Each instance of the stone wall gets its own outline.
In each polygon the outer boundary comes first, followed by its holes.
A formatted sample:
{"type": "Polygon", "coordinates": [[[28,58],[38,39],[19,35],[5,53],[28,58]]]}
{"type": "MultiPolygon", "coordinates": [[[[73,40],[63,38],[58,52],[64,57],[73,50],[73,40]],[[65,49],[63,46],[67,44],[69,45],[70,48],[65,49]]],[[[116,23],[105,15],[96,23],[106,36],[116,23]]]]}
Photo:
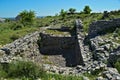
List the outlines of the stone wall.
{"type": "Polygon", "coordinates": [[[104,34],[105,33],[109,30],[111,29],[111,30],[116,28],[119,27],[120,27],[120,18],[116,18],[118,19],[108,20],[110,21],[104,20],[96,21],[91,23],[89,27],[89,33],[88,34],[90,38],[92,38],[100,34],[104,34]]]}
{"type": "Polygon", "coordinates": [[[83,32],[83,28],[82,21],[79,19],[75,21],[75,30],[76,34],[71,36],[58,36],[42,33],[40,34],[41,38],[40,45],[40,52],[45,55],[60,55],[64,56],[64,57],[66,61],[67,66],[75,66],[81,64],[79,65],[84,65],[90,58],[89,51],[88,47],[84,45],[84,42],[85,36],[83,32]]]}
{"type": "Polygon", "coordinates": [[[40,41],[40,52],[43,53],[48,54],[46,53],[51,54],[59,54],[64,53],[64,50],[70,49],[68,50],[73,49],[74,49],[75,45],[75,37],[63,36],[58,36],[60,35],[57,36],[43,33],[40,33],[41,40],[40,41]]]}
{"type": "Polygon", "coordinates": [[[78,45],[77,43],[76,48],[78,50],[76,50],[79,57],[78,56],[78,60],[81,64],[82,65],[87,65],[87,63],[90,59],[91,57],[90,53],[89,48],[86,44],[85,46],[85,36],[83,30],[83,25],[81,20],[79,18],[78,21],[77,19],[75,23],[76,31],[76,37],[78,45]],[[78,47],[77,48],[77,46],[78,46],[78,47]]]}
{"type": "Polygon", "coordinates": [[[79,61],[80,55],[79,57],[80,51],[79,52],[77,48],[80,48],[76,45],[79,45],[77,40],[76,37],[77,36],[58,36],[42,33],[39,35],[41,36],[40,47],[40,53],[44,55],[48,55],[50,56],[55,55],[53,56],[58,55],[62,55],[65,60],[66,64],[64,65],[69,66],[75,66],[79,64],[80,64],[80,59],[79,61]]]}

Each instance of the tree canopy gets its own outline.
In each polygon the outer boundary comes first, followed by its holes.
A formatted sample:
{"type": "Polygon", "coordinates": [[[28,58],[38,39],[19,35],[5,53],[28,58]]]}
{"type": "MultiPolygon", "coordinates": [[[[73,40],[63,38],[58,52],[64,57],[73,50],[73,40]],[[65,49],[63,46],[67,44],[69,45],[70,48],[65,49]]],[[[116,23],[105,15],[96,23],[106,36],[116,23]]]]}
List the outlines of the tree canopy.
{"type": "Polygon", "coordinates": [[[89,6],[85,6],[83,10],[85,14],[90,14],[92,10],[91,10],[89,6]]]}
{"type": "Polygon", "coordinates": [[[73,14],[74,12],[75,14],[76,9],[72,8],[70,8],[69,11],[69,13],[73,14]]]}
{"type": "Polygon", "coordinates": [[[67,14],[67,11],[64,11],[64,9],[61,9],[60,13],[60,17],[61,15],[63,20],[67,14]]]}

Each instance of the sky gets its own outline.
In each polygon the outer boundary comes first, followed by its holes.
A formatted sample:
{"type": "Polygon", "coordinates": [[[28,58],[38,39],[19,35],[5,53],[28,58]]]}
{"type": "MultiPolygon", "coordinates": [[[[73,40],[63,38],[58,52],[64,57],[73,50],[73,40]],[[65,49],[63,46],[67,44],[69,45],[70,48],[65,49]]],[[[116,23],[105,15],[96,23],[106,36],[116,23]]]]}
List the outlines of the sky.
{"type": "Polygon", "coordinates": [[[117,10],[120,9],[120,0],[0,0],[0,17],[16,17],[18,14],[24,10],[31,10],[35,11],[37,17],[38,16],[42,16],[55,15],[55,14],[60,12],[61,9],[68,10],[70,8],[75,8],[77,11],[78,12],[82,11],[84,7],[84,6],[89,5],[92,10],[92,12],[102,12],[106,10],[109,11],[113,10],[117,10]]]}

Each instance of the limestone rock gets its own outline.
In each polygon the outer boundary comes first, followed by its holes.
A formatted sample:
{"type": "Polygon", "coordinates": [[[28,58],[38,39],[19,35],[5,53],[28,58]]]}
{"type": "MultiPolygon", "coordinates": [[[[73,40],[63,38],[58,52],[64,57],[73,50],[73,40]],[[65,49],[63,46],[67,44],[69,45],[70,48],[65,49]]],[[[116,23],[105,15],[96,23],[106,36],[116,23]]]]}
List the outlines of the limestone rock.
{"type": "Polygon", "coordinates": [[[120,75],[116,69],[114,68],[108,68],[106,72],[105,70],[103,73],[104,77],[108,79],[109,80],[119,80],[120,79],[120,75]]]}
{"type": "Polygon", "coordinates": [[[88,77],[84,76],[83,75],[83,80],[90,80],[88,77]]]}
{"type": "Polygon", "coordinates": [[[120,60],[120,46],[112,52],[111,53],[108,60],[109,64],[114,64],[119,58],[120,60]]]}
{"type": "Polygon", "coordinates": [[[1,50],[0,51],[0,57],[1,57],[6,54],[5,51],[1,50]]]}
{"type": "Polygon", "coordinates": [[[99,77],[97,77],[96,80],[107,80],[105,79],[101,76],[99,77]]]}

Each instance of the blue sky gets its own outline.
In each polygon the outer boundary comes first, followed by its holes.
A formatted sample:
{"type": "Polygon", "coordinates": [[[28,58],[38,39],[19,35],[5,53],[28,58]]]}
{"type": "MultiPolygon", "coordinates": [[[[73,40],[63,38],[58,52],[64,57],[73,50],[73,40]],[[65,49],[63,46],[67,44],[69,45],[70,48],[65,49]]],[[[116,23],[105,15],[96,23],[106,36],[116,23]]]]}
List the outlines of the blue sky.
{"type": "Polygon", "coordinates": [[[69,10],[67,9],[71,8],[76,8],[78,12],[82,11],[85,5],[89,5],[91,8],[93,12],[101,12],[105,10],[109,10],[108,11],[112,10],[116,10],[120,9],[120,0],[0,0],[0,17],[13,17],[17,16],[18,13],[24,10],[31,10],[35,11],[37,16],[55,15],[55,14],[60,12],[61,9],[69,10]]]}

